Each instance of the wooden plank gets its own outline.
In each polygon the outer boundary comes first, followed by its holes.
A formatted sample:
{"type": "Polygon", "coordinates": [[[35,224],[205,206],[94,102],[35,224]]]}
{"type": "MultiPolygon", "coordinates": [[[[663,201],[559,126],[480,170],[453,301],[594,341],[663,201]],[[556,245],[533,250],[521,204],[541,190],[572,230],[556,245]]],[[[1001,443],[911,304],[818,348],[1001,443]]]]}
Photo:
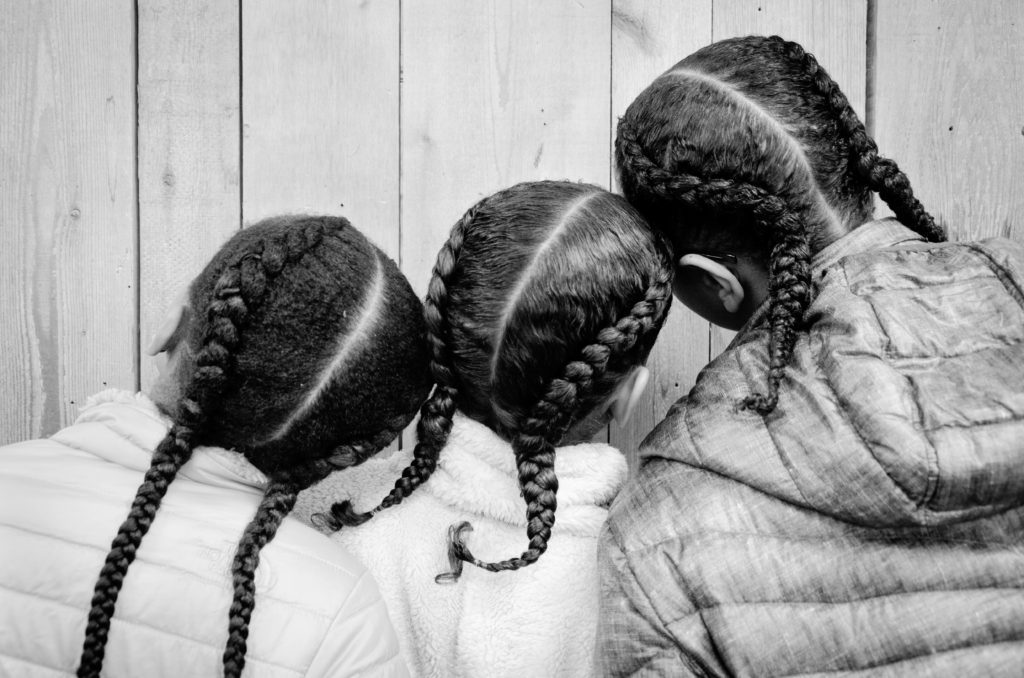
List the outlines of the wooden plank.
{"type": "MultiPolygon", "coordinates": [[[[708,0],[681,2],[666,0],[615,0],[613,10],[612,55],[612,125],[616,124],[634,98],[659,75],[686,56],[711,41],[712,1],[708,0]]],[[[648,389],[626,426],[614,424],[610,427],[610,442],[622,450],[635,469],[639,444],[650,430],[663,419],[669,407],[690,390],[699,371],[709,361],[709,324],[676,300],[648,361],[651,379],[648,389]]]]}
{"type": "MultiPolygon", "coordinates": [[[[863,121],[866,97],[867,0],[834,0],[826,3],[815,0],[714,0],[714,40],[747,35],[776,35],[797,42],[814,55],[840,87],[863,121]]],[[[725,349],[736,333],[712,325],[711,336],[711,352],[714,357],[725,349]]]]}
{"type": "MultiPolygon", "coordinates": [[[[399,0],[368,0],[360,2],[261,0],[244,3],[242,11],[243,185],[243,216],[246,224],[279,213],[341,214],[401,265],[399,209],[399,145],[400,31],[399,0]]],[[[395,450],[402,444],[396,440],[388,449],[395,450]]],[[[402,437],[411,440],[409,430],[402,437]]]]}
{"type": "MultiPolygon", "coordinates": [[[[160,325],[177,293],[183,290],[222,243],[240,226],[240,167],[239,14],[238,0],[139,0],[138,91],[139,102],[138,161],[140,276],[140,340],[145,348],[160,325]]],[[[156,375],[155,367],[143,356],[141,368],[143,391],[149,387],[156,375]]]]}
{"type": "Polygon", "coordinates": [[[951,239],[972,240],[998,235],[1024,240],[1024,193],[1019,189],[1024,171],[1024,52],[1024,7],[1016,0],[993,0],[982,3],[961,3],[950,0],[906,0],[896,3],[878,2],[875,111],[875,133],[882,154],[894,158],[910,179],[915,192],[933,215],[947,225],[951,239]]]}
{"type": "Polygon", "coordinates": [[[243,5],[243,213],[246,224],[278,212],[341,214],[397,260],[399,255],[399,125],[399,0],[369,0],[365,2],[262,0],[243,5]]]}
{"type": "MultiPolygon", "coordinates": [[[[451,227],[470,206],[485,195],[521,181],[545,179],[572,179],[608,186],[609,173],[610,39],[610,0],[553,3],[540,0],[461,0],[444,4],[444,12],[431,3],[403,3],[402,12],[401,197],[401,265],[417,293],[424,295],[435,259],[451,227]]],[[[408,446],[414,437],[407,434],[402,445],[408,446]]]]}
{"type": "Polygon", "coordinates": [[[133,9],[131,3],[6,2],[0,14],[0,212],[0,315],[0,379],[5,396],[0,407],[0,443],[47,435],[73,420],[85,397],[109,385],[130,389],[136,387],[136,281],[134,141],[135,125],[134,69],[135,57],[133,9]]]}
{"type": "Polygon", "coordinates": [[[402,9],[402,265],[417,291],[424,294],[436,256],[451,227],[472,204],[487,194],[521,181],[544,179],[582,180],[607,186],[609,177],[610,35],[610,0],[591,0],[572,3],[506,0],[461,0],[444,4],[444,12],[432,3],[406,2],[402,9]]]}

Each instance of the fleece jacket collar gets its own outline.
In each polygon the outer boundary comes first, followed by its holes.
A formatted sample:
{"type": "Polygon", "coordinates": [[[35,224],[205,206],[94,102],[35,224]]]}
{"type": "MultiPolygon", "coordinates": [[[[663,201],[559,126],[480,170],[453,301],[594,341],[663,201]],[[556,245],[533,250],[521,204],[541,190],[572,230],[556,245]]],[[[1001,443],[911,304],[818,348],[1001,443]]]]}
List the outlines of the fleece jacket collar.
{"type": "MultiPolygon", "coordinates": [[[[526,527],[525,503],[520,491],[514,453],[511,444],[483,425],[461,414],[456,413],[448,442],[440,456],[438,467],[424,489],[448,505],[517,526],[526,527]]],[[[558,479],[557,502],[557,523],[559,528],[587,534],[598,530],[606,514],[605,510],[625,482],[628,470],[624,456],[615,448],[603,443],[585,443],[556,448],[555,471],[558,479]]]]}

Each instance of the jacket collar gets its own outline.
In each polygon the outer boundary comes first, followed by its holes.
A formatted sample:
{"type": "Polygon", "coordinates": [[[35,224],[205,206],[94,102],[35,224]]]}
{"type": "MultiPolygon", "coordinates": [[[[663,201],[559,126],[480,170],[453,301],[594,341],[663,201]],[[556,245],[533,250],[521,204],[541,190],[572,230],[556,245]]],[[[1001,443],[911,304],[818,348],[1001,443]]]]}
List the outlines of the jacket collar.
{"type": "Polygon", "coordinates": [[[815,254],[812,260],[812,272],[814,280],[820,277],[822,271],[849,256],[873,250],[885,248],[909,242],[918,241],[923,242],[924,238],[902,224],[894,218],[890,217],[865,223],[844,235],[815,254]]]}
{"type": "MultiPolygon", "coordinates": [[[[153,452],[169,430],[171,422],[144,393],[132,393],[117,389],[109,389],[89,397],[74,425],[101,425],[111,430],[124,441],[123,445],[91,445],[87,451],[102,459],[143,472],[149,468],[153,452]]],[[[181,470],[180,474],[202,484],[263,491],[267,484],[267,477],[237,452],[217,447],[200,446],[194,450],[191,458],[181,470]]]]}
{"type": "MultiPolygon", "coordinates": [[[[899,222],[893,217],[866,222],[828,245],[813,256],[811,264],[813,281],[820,280],[823,271],[836,264],[848,256],[909,242],[923,242],[924,238],[899,222]]],[[[732,348],[744,340],[750,331],[757,329],[766,321],[770,300],[766,298],[737,333],[727,348],[732,348]]]]}
{"type": "MultiPolygon", "coordinates": [[[[440,455],[438,467],[424,488],[450,506],[517,526],[526,527],[526,504],[520,493],[515,457],[511,444],[483,425],[457,412],[454,418],[448,442],[440,455]]],[[[625,481],[628,471],[624,455],[612,446],[600,443],[586,443],[556,448],[555,469],[558,480],[556,524],[565,529],[588,534],[596,534],[605,516],[606,509],[625,481]]]]}

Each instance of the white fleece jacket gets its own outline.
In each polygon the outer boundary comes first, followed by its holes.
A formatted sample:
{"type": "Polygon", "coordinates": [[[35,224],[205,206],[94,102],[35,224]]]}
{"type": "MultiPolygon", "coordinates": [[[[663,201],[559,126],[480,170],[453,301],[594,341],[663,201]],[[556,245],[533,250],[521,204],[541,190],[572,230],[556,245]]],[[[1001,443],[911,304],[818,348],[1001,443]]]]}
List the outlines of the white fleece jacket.
{"type": "MultiPolygon", "coordinates": [[[[457,584],[436,584],[435,575],[451,570],[447,556],[448,526],[467,519],[474,526],[466,541],[476,557],[491,562],[517,556],[527,548],[526,505],[520,494],[512,447],[486,427],[459,414],[432,478],[399,505],[383,511],[364,525],[339,531],[334,538],[359,558],[375,576],[398,633],[400,646],[413,675],[427,677],[592,677],[598,602],[597,538],[611,502],[627,476],[626,458],[616,449],[604,444],[580,444],[556,449],[556,470],[559,482],[555,525],[548,549],[535,564],[516,571],[492,573],[467,564],[457,584]]],[[[295,513],[301,517],[329,509],[333,502],[352,496],[358,511],[372,508],[387,493],[412,456],[408,450],[386,459],[373,459],[345,474],[330,478],[302,495],[295,513]]]]}
{"type": "MultiPolygon", "coordinates": [[[[72,676],[79,660],[94,584],[118,527],[124,520],[156,445],[168,431],[168,423],[146,396],[108,390],[92,398],[75,424],[49,438],[0,447],[0,677],[36,677],[72,676]]],[[[231,563],[238,540],[261,500],[267,479],[239,454],[216,448],[198,448],[172,483],[127,575],[113,616],[103,669],[103,678],[220,676],[232,596],[231,563]]],[[[293,518],[286,518],[273,541],[264,548],[256,575],[256,606],[250,625],[245,676],[269,678],[308,676],[407,676],[385,608],[373,580],[358,561],[339,546],[293,518]]]]}

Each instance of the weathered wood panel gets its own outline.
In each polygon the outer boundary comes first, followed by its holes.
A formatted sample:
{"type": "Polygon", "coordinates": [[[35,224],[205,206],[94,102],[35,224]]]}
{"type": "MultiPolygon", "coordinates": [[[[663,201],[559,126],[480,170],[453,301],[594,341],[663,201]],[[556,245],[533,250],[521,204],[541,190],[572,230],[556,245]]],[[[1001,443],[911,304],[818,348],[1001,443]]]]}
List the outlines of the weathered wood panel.
{"type": "MultiPolygon", "coordinates": [[[[140,275],[140,342],[145,349],[161,324],[170,305],[228,236],[240,227],[240,174],[239,11],[238,0],[140,0],[138,22],[138,171],[140,275]]],[[[143,354],[140,368],[143,391],[151,385],[157,373],[151,361],[143,354]]]]}
{"type": "Polygon", "coordinates": [[[0,443],[49,434],[72,421],[85,397],[109,385],[131,389],[137,385],[137,257],[135,225],[135,176],[134,17],[131,3],[24,3],[7,0],[0,8],[0,266],[3,278],[0,287],[0,378],[5,398],[0,410],[0,443]]]}
{"type": "Polygon", "coordinates": [[[402,9],[402,266],[417,291],[424,294],[436,256],[453,223],[479,198],[520,181],[547,179],[583,180],[607,187],[609,178],[610,34],[610,0],[591,0],[571,3],[503,0],[463,0],[444,4],[444,12],[430,2],[404,2],[402,9]]]}
{"type": "Polygon", "coordinates": [[[343,214],[394,258],[399,256],[398,194],[399,190],[399,0],[372,0],[365,2],[262,0],[244,3],[242,10],[243,124],[243,213],[245,224],[281,212],[343,214]]]}
{"type": "MultiPolygon", "coordinates": [[[[697,0],[688,2],[631,0],[615,0],[613,12],[612,56],[612,125],[616,124],[634,98],[658,76],[687,55],[712,41],[712,0],[697,0]]],[[[639,444],[650,430],[662,419],[670,406],[690,390],[699,371],[709,361],[709,324],[680,303],[675,302],[648,361],[651,377],[647,391],[626,426],[612,423],[610,430],[610,442],[627,454],[633,467],[636,463],[639,444]]]]}
{"type": "MultiPolygon", "coordinates": [[[[402,5],[401,184],[401,263],[416,292],[424,295],[436,256],[452,225],[477,199],[521,181],[548,179],[582,180],[608,187],[609,171],[608,158],[610,87],[610,0],[563,3],[505,0],[462,0],[446,4],[444,13],[431,3],[407,2],[402,5]]],[[[407,431],[403,444],[412,442],[407,431]]]]}
{"type": "MultiPolygon", "coordinates": [[[[476,199],[519,180],[565,178],[611,185],[610,147],[614,124],[633,97],[657,75],[700,46],[731,35],[779,33],[808,47],[836,79],[860,113],[865,108],[869,37],[867,1],[765,0],[597,0],[578,2],[496,0],[435,3],[386,0],[363,2],[240,0],[139,0],[137,18],[130,2],[82,3],[0,1],[0,346],[0,381],[7,397],[0,409],[0,443],[46,434],[69,422],[83,397],[106,386],[149,386],[153,371],[137,364],[138,341],[147,342],[171,298],[237,225],[282,211],[343,213],[398,260],[420,293],[450,226],[476,199]]],[[[1024,58],[1021,54],[1024,9],[1012,0],[966,5],[951,0],[876,2],[874,128],[881,150],[901,163],[924,202],[961,239],[1003,234],[1024,240],[1018,179],[1024,169],[1024,58]]],[[[610,431],[611,440],[630,453],[672,402],[689,389],[697,372],[732,336],[709,326],[677,303],[650,361],[654,384],[630,426],[610,431]]]]}
{"type": "Polygon", "coordinates": [[[951,239],[971,240],[1000,235],[1024,240],[1024,104],[1024,6],[1016,0],[964,3],[951,0],[905,0],[895,3],[879,2],[877,12],[875,134],[882,154],[893,158],[907,174],[916,193],[933,215],[947,225],[951,239]]]}

